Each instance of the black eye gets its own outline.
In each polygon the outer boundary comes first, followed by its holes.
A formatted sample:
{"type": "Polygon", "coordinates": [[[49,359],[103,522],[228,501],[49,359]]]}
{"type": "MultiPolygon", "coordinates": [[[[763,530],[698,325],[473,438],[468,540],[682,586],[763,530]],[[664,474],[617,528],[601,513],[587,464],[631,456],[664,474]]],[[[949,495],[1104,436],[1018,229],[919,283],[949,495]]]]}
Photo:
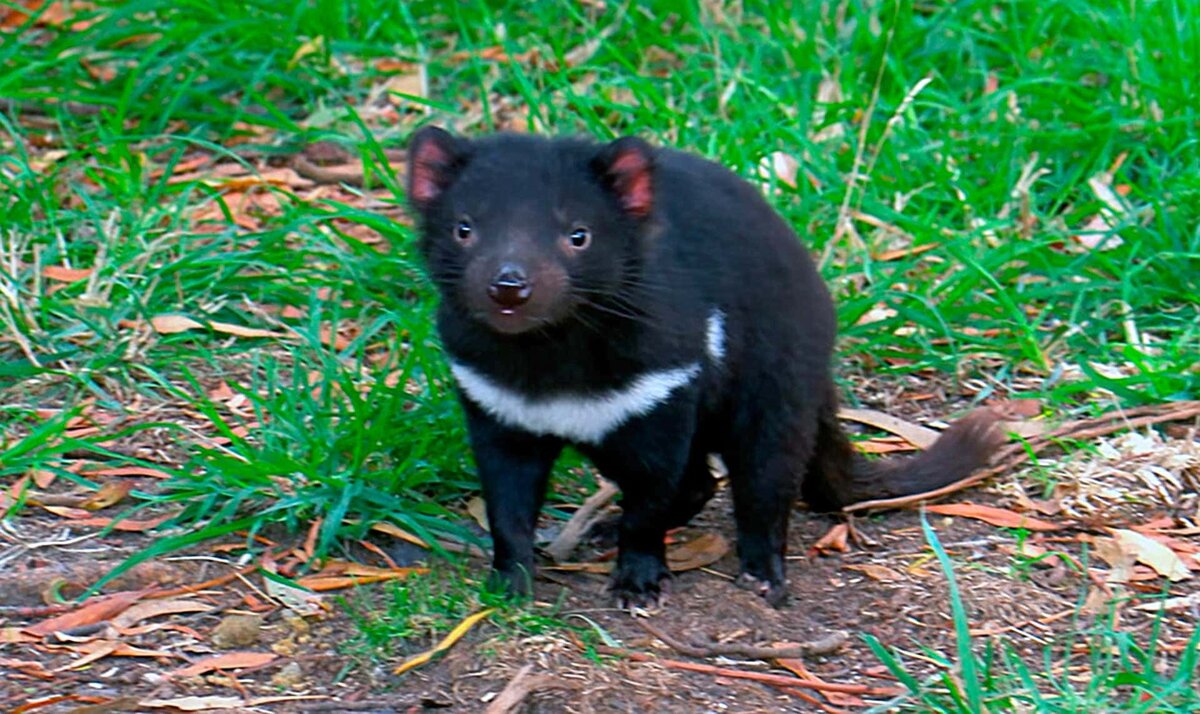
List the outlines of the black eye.
{"type": "Polygon", "coordinates": [[[461,242],[466,243],[472,238],[472,228],[470,222],[464,219],[459,221],[455,229],[455,237],[461,242]]]}
{"type": "Polygon", "coordinates": [[[590,244],[591,240],[591,234],[589,229],[585,227],[580,227],[575,229],[568,235],[568,241],[573,248],[580,250],[587,248],[590,244]]]}

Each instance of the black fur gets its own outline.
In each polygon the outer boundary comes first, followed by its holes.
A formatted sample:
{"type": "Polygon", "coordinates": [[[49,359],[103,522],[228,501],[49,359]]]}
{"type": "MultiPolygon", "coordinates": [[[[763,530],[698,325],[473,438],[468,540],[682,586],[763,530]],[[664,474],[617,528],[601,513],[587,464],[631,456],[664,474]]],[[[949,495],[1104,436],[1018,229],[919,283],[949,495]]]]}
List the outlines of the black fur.
{"type": "MultiPolygon", "coordinates": [[[[580,140],[501,135],[470,141],[428,127],[415,134],[410,147],[409,192],[420,221],[422,251],[442,295],[438,316],[440,334],[451,359],[528,398],[595,394],[628,385],[641,374],[699,363],[700,373],[653,410],[623,423],[597,443],[576,444],[623,492],[618,562],[612,585],[624,603],[654,601],[667,574],[663,542],[665,531],[694,517],[714,491],[706,455],[718,453],[730,470],[743,581],[754,585],[774,605],[786,600],[784,560],[788,519],[794,500],[802,495],[813,507],[832,510],[859,499],[925,491],[964,477],[985,460],[994,438],[990,418],[963,423],[922,457],[876,466],[856,457],[836,420],[837,401],[830,370],[836,323],[832,301],[811,259],[793,232],[752,186],[715,163],[627,138],[603,146],[580,140]],[[512,307],[487,298],[504,269],[528,282],[529,302],[512,307]],[[706,323],[716,308],[724,314],[724,357],[718,361],[706,354],[706,323]]],[[[565,441],[557,436],[532,434],[499,422],[466,395],[462,396],[495,544],[494,570],[522,591],[533,571],[533,531],[551,467],[565,441]]]]}

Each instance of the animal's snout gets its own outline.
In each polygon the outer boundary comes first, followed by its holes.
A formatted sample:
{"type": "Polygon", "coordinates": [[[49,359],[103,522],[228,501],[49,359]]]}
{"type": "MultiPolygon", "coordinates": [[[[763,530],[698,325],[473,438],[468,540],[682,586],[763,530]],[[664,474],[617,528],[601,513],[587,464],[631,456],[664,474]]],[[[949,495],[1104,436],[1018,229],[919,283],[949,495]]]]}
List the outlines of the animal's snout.
{"type": "Polygon", "coordinates": [[[501,265],[491,280],[488,287],[488,294],[491,300],[503,308],[511,309],[520,306],[529,300],[531,293],[531,286],[525,269],[519,265],[511,263],[501,265]]]}

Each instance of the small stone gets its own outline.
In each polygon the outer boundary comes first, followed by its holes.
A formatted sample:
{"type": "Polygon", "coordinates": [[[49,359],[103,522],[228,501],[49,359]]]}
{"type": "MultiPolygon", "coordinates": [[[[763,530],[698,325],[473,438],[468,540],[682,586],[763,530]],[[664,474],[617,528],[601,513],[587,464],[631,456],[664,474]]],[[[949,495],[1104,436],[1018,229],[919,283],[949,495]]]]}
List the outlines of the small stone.
{"type": "Polygon", "coordinates": [[[263,623],[263,617],[259,615],[228,615],[213,629],[211,640],[214,646],[221,649],[243,648],[254,644],[259,640],[263,623]]]}
{"type": "Polygon", "coordinates": [[[304,681],[304,677],[303,672],[299,664],[295,662],[291,662],[286,665],[271,678],[272,684],[283,689],[294,689],[299,687],[304,681]]]}
{"type": "Polygon", "coordinates": [[[296,655],[300,648],[293,635],[276,642],[271,645],[271,650],[282,656],[288,657],[296,655]]]}

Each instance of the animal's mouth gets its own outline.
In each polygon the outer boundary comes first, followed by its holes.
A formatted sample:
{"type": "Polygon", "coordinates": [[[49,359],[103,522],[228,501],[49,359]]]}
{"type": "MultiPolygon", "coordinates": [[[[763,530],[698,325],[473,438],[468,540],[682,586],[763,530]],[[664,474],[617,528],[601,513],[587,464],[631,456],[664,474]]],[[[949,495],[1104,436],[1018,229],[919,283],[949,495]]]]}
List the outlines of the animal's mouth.
{"type": "Polygon", "coordinates": [[[487,311],[481,316],[484,322],[495,332],[508,335],[515,335],[527,332],[545,324],[547,320],[542,316],[535,314],[530,310],[519,307],[496,307],[487,311]]]}

